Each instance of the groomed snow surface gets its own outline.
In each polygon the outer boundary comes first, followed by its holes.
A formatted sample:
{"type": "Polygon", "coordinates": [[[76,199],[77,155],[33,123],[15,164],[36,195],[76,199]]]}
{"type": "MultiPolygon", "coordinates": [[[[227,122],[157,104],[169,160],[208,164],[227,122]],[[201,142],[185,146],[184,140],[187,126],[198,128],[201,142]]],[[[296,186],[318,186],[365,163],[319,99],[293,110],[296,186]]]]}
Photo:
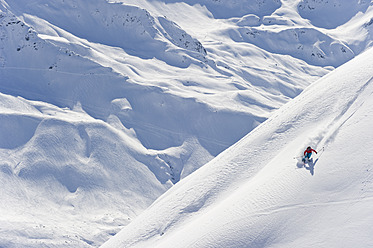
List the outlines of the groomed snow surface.
{"type": "Polygon", "coordinates": [[[371,124],[371,52],[373,26],[371,1],[250,0],[234,1],[199,0],[182,1],[178,0],[0,0],[0,237],[0,247],[98,247],[107,241],[104,247],[167,247],[174,243],[181,247],[313,247],[369,247],[373,236],[368,225],[372,223],[368,207],[371,198],[370,160],[371,124]],[[308,144],[320,151],[306,169],[297,159],[308,144]]]}
{"type": "Polygon", "coordinates": [[[297,97],[281,108],[274,115],[237,143],[191,175],[181,181],[162,196],[149,208],[114,237],[102,246],[102,248],[127,247],[286,247],[373,247],[373,217],[372,213],[373,197],[373,155],[370,149],[373,145],[373,133],[371,129],[373,125],[373,48],[332,72],[309,87],[297,97]],[[300,157],[303,150],[309,144],[319,152],[304,167],[300,157]]]}

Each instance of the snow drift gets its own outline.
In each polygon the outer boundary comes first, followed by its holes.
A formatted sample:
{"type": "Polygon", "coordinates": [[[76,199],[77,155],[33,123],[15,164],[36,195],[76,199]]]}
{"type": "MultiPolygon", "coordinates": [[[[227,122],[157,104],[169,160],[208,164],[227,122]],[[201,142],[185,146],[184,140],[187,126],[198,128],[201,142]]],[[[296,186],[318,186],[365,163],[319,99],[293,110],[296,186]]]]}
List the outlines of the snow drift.
{"type": "Polygon", "coordinates": [[[371,208],[373,199],[372,162],[373,156],[369,149],[373,144],[373,134],[370,130],[373,124],[373,65],[372,60],[373,48],[327,75],[309,87],[300,95],[281,108],[270,118],[237,143],[168,191],[149,208],[102,247],[175,247],[220,247],[353,247],[357,245],[361,247],[369,247],[373,245],[371,226],[373,222],[371,208]],[[320,151],[304,169],[303,163],[295,160],[309,144],[320,151]]]}

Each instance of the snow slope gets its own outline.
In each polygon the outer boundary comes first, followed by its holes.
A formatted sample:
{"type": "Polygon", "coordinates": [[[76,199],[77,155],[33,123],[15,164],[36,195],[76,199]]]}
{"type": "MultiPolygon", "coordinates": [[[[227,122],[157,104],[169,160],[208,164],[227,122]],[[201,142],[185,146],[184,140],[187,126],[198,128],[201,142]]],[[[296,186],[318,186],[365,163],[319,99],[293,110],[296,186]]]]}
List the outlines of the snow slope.
{"type": "Polygon", "coordinates": [[[369,247],[373,246],[372,225],[373,183],[372,164],[373,156],[369,149],[373,144],[373,133],[371,129],[373,122],[373,48],[338,68],[309,87],[297,97],[281,108],[270,118],[241,140],[204,166],[172,188],[161,197],[148,209],[101,247],[176,247],[225,247],[369,247]],[[319,152],[304,169],[303,163],[293,158],[300,155],[307,145],[312,145],[319,152]]]}
{"type": "MultiPolygon", "coordinates": [[[[121,133],[108,124],[93,118],[83,112],[60,109],[52,105],[1,94],[0,99],[1,112],[0,116],[2,132],[0,136],[1,176],[2,183],[1,206],[1,247],[60,246],[74,246],[83,247],[96,246],[105,241],[110,233],[115,233],[118,227],[127,223],[166,190],[170,187],[170,183],[161,184],[145,164],[156,164],[156,155],[148,152],[134,138],[130,130],[123,129],[121,133]]],[[[111,124],[115,125],[118,120],[112,117],[111,124]]]]}
{"type": "MultiPolygon", "coordinates": [[[[372,7],[369,1],[353,1],[347,17],[333,19],[340,12],[327,2],[262,0],[229,2],[206,0],[195,1],[159,0],[114,1],[98,0],[0,0],[0,147],[2,191],[1,198],[0,245],[5,247],[24,246],[28,247],[53,246],[97,247],[117,232],[151,204],[158,197],[182,179],[189,175],[247,134],[310,84],[371,46],[372,7]],[[330,26],[322,26],[315,20],[324,9],[330,10],[330,26]]],[[[352,1],[335,1],[344,6],[352,1]]]]}

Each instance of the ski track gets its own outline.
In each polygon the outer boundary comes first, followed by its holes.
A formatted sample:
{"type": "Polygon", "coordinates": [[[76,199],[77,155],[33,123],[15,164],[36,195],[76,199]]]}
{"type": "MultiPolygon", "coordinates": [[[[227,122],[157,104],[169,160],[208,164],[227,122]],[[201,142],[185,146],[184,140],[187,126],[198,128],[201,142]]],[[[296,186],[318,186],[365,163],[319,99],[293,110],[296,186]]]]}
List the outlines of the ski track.
{"type": "MultiPolygon", "coordinates": [[[[318,135],[323,138],[315,141],[316,145],[326,148],[334,139],[338,133],[339,129],[355,114],[364,103],[364,99],[363,92],[370,86],[373,81],[373,76],[369,80],[358,89],[354,97],[346,104],[345,108],[341,111],[339,115],[332,120],[323,132],[318,135]],[[358,99],[363,98],[362,101],[358,99]]],[[[373,95],[373,93],[369,94],[373,95]]]]}

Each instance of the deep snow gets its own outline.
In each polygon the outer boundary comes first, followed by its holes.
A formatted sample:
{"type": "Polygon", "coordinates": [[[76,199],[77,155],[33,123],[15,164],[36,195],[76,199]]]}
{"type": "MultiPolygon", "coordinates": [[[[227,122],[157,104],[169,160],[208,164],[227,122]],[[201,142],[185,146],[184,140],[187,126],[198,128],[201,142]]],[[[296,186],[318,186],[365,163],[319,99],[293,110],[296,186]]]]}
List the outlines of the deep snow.
{"type": "Polygon", "coordinates": [[[129,223],[163,193],[226,149],[275,113],[277,109],[296,96],[310,84],[371,46],[372,14],[371,2],[339,0],[333,5],[328,1],[286,1],[272,0],[224,2],[220,1],[132,0],[121,1],[89,0],[0,0],[0,176],[3,183],[1,196],[0,247],[30,247],[51,246],[97,247],[129,223]],[[323,16],[323,23],[317,20],[324,12],[331,13],[323,16]]]}

